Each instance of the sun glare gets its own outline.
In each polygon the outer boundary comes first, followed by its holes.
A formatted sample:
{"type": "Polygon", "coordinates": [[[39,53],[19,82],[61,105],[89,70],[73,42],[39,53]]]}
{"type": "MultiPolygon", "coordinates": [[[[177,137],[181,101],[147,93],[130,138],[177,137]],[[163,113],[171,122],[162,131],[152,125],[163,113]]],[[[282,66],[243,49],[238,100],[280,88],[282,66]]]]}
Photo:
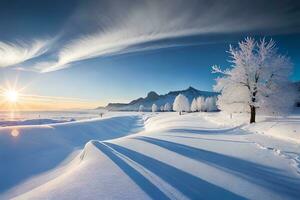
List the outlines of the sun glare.
{"type": "Polygon", "coordinates": [[[5,96],[7,100],[8,101],[14,103],[18,101],[18,92],[14,90],[10,90],[6,92],[5,91],[5,96]]]}
{"type": "Polygon", "coordinates": [[[11,134],[13,137],[17,137],[19,135],[19,131],[17,129],[13,129],[11,132],[11,134]]]}

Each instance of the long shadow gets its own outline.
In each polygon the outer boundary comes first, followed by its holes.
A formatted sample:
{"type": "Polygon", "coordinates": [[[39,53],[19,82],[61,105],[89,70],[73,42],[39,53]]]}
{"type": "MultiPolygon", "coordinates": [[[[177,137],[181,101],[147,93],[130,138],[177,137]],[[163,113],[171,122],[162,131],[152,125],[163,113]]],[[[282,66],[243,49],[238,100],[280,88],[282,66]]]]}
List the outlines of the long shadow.
{"type": "Polygon", "coordinates": [[[244,141],[234,140],[219,139],[207,138],[203,138],[188,136],[175,135],[171,135],[165,134],[167,135],[162,135],[164,136],[176,138],[181,138],[194,139],[198,140],[211,141],[226,142],[237,143],[245,143],[249,144],[253,142],[244,141]]]}
{"type": "Polygon", "coordinates": [[[169,198],[158,188],[136,170],[119,157],[110,149],[101,143],[99,142],[93,142],[93,144],[107,156],[117,165],[119,166],[121,170],[125,172],[139,187],[153,199],[157,199],[168,200],[169,198]]]}
{"type": "Polygon", "coordinates": [[[226,129],[204,129],[206,128],[200,129],[193,129],[189,128],[185,129],[172,129],[168,130],[168,132],[183,133],[201,134],[224,134],[229,135],[227,134],[234,135],[244,135],[249,134],[248,132],[238,129],[240,128],[239,126],[237,127],[226,129]]]}
{"type": "Polygon", "coordinates": [[[240,196],[222,188],[218,186],[212,184],[188,173],[178,169],[172,166],[157,160],[150,157],[137,152],[118,145],[112,143],[104,142],[107,145],[115,150],[131,159],[144,167],[161,178],[182,193],[187,197],[191,199],[245,199],[244,197],[240,196]]]}
{"type": "Polygon", "coordinates": [[[282,174],[282,172],[277,169],[258,164],[248,161],[230,156],[225,155],[214,152],[192,147],[185,145],[159,139],[141,136],[141,137],[132,138],[153,144],[169,150],[182,155],[190,158],[210,165],[215,167],[226,171],[241,177],[253,183],[274,191],[274,192],[284,194],[292,197],[298,199],[300,198],[300,180],[295,178],[288,177],[282,174]]]}

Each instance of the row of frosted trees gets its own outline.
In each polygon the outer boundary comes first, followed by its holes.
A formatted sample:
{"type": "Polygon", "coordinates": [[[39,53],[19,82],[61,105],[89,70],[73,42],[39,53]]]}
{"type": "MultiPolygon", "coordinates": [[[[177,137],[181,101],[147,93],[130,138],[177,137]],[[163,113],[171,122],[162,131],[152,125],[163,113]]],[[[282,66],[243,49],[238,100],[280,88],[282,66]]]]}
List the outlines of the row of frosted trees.
{"type": "MultiPolygon", "coordinates": [[[[216,97],[208,97],[206,98],[202,97],[194,98],[191,104],[189,102],[188,98],[183,95],[184,94],[179,94],[175,99],[173,103],[173,108],[170,103],[166,103],[166,104],[159,107],[155,104],[153,104],[151,108],[152,112],[159,112],[157,111],[165,112],[174,111],[179,112],[180,115],[183,112],[208,112],[215,111],[217,110],[216,101],[216,97]]],[[[139,111],[143,111],[145,110],[143,105],[141,105],[140,104],[139,111]]]]}
{"type": "Polygon", "coordinates": [[[206,98],[202,97],[198,97],[197,99],[193,99],[191,106],[191,111],[194,112],[200,112],[198,111],[207,112],[214,111],[218,110],[216,104],[216,97],[210,97],[206,98]]]}
{"type": "Polygon", "coordinates": [[[179,112],[180,115],[183,112],[190,112],[188,111],[195,112],[210,112],[215,111],[217,110],[216,101],[216,97],[208,97],[206,98],[202,97],[194,98],[191,104],[189,104],[189,102],[187,98],[184,95],[180,94],[175,98],[173,105],[173,110],[179,112]]]}

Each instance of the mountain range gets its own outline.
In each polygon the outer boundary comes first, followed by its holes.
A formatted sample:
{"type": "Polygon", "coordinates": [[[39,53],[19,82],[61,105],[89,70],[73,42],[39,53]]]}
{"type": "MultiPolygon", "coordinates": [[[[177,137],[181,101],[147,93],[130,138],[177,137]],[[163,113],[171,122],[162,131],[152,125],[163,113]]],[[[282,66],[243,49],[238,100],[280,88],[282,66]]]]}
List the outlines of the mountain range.
{"type": "Polygon", "coordinates": [[[201,96],[206,98],[207,97],[216,96],[219,94],[215,92],[204,91],[198,90],[190,86],[187,90],[172,91],[166,94],[160,95],[153,91],[149,92],[145,98],[141,97],[132,101],[128,103],[110,103],[104,108],[111,111],[135,111],[139,110],[140,105],[144,105],[144,111],[150,111],[153,104],[155,104],[159,107],[166,104],[167,103],[173,104],[175,98],[178,94],[182,94],[186,96],[188,99],[190,103],[191,103],[193,99],[198,97],[201,96]]]}

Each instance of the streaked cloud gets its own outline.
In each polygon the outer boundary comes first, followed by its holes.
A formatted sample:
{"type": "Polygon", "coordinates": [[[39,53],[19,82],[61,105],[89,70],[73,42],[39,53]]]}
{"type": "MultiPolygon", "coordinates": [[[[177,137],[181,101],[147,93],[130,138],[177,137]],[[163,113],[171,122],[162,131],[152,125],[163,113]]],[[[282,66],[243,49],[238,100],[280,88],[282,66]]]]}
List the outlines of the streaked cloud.
{"type": "Polygon", "coordinates": [[[4,68],[5,67],[13,66],[15,65],[37,57],[43,54],[48,51],[49,45],[49,41],[36,40],[30,43],[22,42],[17,42],[13,43],[9,42],[1,42],[0,40],[0,67],[4,68]]]}
{"type": "MultiPolygon", "coordinates": [[[[47,72],[54,71],[68,67],[73,63],[79,61],[97,57],[128,53],[131,52],[145,51],[145,47],[138,48],[141,44],[179,37],[198,35],[250,32],[271,34],[282,33],[299,32],[299,11],[286,1],[276,1],[276,3],[269,3],[266,1],[229,1],[225,3],[224,1],[176,0],[153,0],[125,1],[102,1],[93,4],[84,10],[76,13],[80,16],[84,13],[89,13],[88,17],[91,18],[93,28],[91,33],[86,33],[67,42],[61,48],[58,52],[56,61],[48,61],[41,63],[37,63],[36,68],[43,72],[47,72]]],[[[154,49],[165,48],[165,45],[155,45],[152,47],[147,47],[147,49],[154,49]]]]}

